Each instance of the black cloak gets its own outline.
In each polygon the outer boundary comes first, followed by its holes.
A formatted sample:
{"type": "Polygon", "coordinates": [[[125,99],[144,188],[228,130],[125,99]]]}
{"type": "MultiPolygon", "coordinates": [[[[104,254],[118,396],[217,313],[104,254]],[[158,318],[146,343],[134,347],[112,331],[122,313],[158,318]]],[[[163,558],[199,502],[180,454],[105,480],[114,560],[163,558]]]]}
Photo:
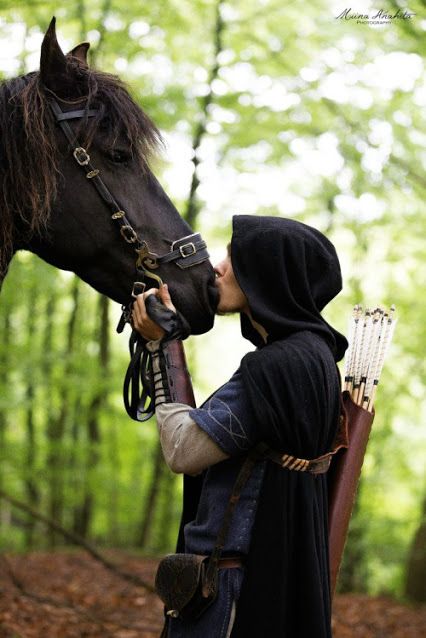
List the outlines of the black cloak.
{"type": "MultiPolygon", "coordinates": [[[[327,324],[320,314],[324,306],[339,293],[342,285],[339,262],[333,245],[317,230],[295,221],[268,217],[235,216],[233,222],[231,258],[235,275],[248,300],[252,316],[269,333],[266,347],[246,315],[241,316],[242,334],[260,348],[245,356],[241,365],[244,385],[261,431],[260,436],[276,449],[304,458],[314,458],[330,450],[337,429],[340,406],[340,381],[335,362],[341,359],[347,346],[345,338],[327,324]]],[[[268,463],[258,506],[249,555],[232,638],[309,638],[325,638],[331,635],[328,559],[327,494],[326,475],[315,476],[283,470],[274,463],[268,463]]]]}
{"type": "MultiPolygon", "coordinates": [[[[266,345],[245,314],[241,315],[242,334],[259,348],[249,353],[241,361],[242,380],[256,420],[259,438],[277,450],[307,459],[314,458],[330,450],[337,428],[340,409],[340,379],[335,362],[341,359],[347,346],[347,341],[322,318],[320,311],[342,289],[340,266],[334,247],[320,232],[302,223],[281,218],[240,215],[233,218],[231,258],[236,279],[247,297],[252,317],[265,328],[268,336],[266,345]]],[[[317,476],[283,469],[268,461],[259,501],[240,599],[237,604],[237,614],[231,638],[331,638],[331,619],[328,560],[327,493],[326,475],[317,476]]],[[[197,483],[185,484],[186,490],[183,523],[191,519],[196,510],[197,483]]]]}

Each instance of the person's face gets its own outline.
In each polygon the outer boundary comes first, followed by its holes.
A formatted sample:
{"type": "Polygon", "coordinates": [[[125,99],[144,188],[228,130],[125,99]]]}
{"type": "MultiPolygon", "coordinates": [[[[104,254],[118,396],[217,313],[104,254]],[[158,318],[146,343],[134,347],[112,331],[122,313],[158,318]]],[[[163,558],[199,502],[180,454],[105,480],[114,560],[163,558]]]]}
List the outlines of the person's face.
{"type": "Polygon", "coordinates": [[[239,285],[236,279],[233,271],[230,253],[230,248],[228,245],[228,252],[226,257],[219,263],[214,268],[216,275],[216,283],[219,293],[219,303],[216,311],[219,315],[237,312],[243,312],[247,310],[248,306],[248,302],[246,297],[239,285]]]}

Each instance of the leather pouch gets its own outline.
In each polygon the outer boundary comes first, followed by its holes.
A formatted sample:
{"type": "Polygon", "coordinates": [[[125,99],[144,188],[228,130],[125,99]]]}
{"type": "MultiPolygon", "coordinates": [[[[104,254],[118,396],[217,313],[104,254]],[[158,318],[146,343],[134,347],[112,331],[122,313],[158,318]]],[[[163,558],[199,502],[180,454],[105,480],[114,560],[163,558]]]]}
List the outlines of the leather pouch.
{"type": "Polygon", "coordinates": [[[247,481],[255,464],[259,457],[257,452],[253,451],[249,452],[242,464],[232,490],[212,554],[208,556],[181,553],[168,555],[160,561],[157,571],[155,582],[156,591],[166,606],[166,617],[196,620],[217,598],[219,561],[224,547],[235,506],[238,502],[243,488],[247,481]]]}
{"type": "Polygon", "coordinates": [[[169,554],[160,561],[156,574],[155,583],[156,591],[166,607],[166,615],[174,618],[191,619],[197,619],[210,605],[215,600],[217,593],[217,583],[215,582],[206,587],[206,573],[209,557],[192,554],[169,554]]]}

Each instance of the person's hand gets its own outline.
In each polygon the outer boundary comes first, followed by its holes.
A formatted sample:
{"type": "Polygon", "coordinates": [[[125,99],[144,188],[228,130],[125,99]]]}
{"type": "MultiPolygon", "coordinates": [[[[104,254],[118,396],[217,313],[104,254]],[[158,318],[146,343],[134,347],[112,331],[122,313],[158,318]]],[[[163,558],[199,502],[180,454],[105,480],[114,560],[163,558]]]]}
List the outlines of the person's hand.
{"type": "Polygon", "coordinates": [[[147,340],[150,341],[161,339],[165,336],[166,332],[156,322],[152,320],[147,311],[146,306],[146,299],[151,295],[155,295],[171,312],[177,312],[172,302],[168,289],[167,284],[162,284],[159,289],[153,288],[137,296],[136,300],[133,305],[132,318],[133,327],[147,340]]]}

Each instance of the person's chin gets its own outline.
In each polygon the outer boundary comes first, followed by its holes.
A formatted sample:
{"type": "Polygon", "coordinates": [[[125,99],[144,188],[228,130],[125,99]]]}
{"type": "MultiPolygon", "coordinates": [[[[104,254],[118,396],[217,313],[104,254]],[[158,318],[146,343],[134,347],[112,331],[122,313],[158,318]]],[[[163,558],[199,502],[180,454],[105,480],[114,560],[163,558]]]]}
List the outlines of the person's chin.
{"type": "Polygon", "coordinates": [[[216,309],[216,315],[220,316],[224,316],[234,314],[239,311],[232,307],[229,307],[224,304],[222,306],[220,302],[219,303],[216,309]]]}
{"type": "Polygon", "coordinates": [[[227,314],[227,309],[225,304],[221,303],[221,301],[219,298],[219,302],[216,308],[216,311],[215,311],[217,315],[222,316],[226,314],[227,314]]]}

